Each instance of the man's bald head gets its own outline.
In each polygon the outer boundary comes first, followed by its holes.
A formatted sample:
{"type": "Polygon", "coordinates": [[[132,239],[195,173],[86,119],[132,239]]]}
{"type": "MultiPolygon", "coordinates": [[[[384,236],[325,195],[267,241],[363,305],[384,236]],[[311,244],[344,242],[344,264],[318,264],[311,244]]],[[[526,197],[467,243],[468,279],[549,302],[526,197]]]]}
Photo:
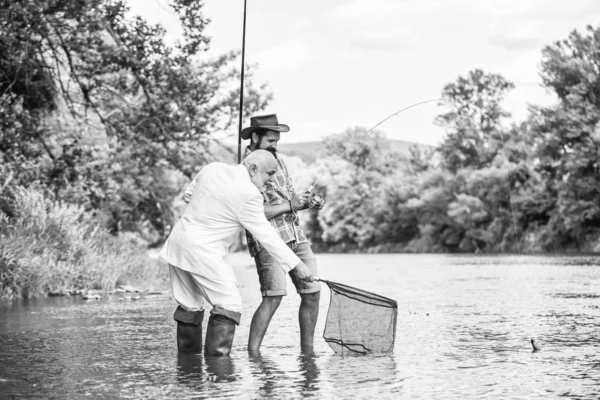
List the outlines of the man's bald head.
{"type": "Polygon", "coordinates": [[[248,166],[253,164],[259,166],[259,167],[264,166],[268,167],[271,166],[276,166],[276,160],[274,156],[271,152],[264,150],[260,149],[252,152],[246,157],[244,161],[244,165],[248,168],[248,166]]]}
{"type": "Polygon", "coordinates": [[[252,181],[258,189],[262,192],[266,183],[271,180],[277,169],[277,162],[273,154],[265,150],[260,149],[252,152],[245,158],[242,164],[246,167],[252,181]]]}

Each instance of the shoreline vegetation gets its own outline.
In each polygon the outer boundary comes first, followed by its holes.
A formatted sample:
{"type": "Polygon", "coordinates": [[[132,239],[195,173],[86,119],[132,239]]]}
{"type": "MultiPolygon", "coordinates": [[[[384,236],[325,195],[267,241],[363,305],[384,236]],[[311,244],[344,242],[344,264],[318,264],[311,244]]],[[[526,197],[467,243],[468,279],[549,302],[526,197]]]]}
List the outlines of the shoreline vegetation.
{"type": "Polygon", "coordinates": [[[9,196],[3,193],[2,211],[0,215],[0,299],[40,297],[65,294],[96,295],[113,291],[121,286],[129,289],[133,285],[150,285],[164,287],[165,275],[160,270],[155,254],[149,252],[146,245],[139,240],[136,235],[129,233],[113,235],[106,229],[100,226],[92,212],[86,211],[81,206],[45,199],[42,193],[34,189],[15,188],[9,196]]]}
{"type": "MultiPolygon", "coordinates": [[[[0,40],[0,298],[18,298],[94,290],[109,293],[121,285],[162,285],[169,279],[154,257],[183,209],[182,190],[202,167],[212,161],[235,163],[235,151],[218,139],[217,133],[236,133],[239,92],[239,53],[232,52],[210,59],[205,51],[211,42],[202,32],[209,20],[204,14],[203,2],[172,0],[172,8],[181,18],[183,37],[180,43],[169,44],[163,28],[131,15],[123,0],[71,2],[15,1],[0,16],[3,34],[0,40]]],[[[525,119],[514,121],[501,104],[515,85],[500,74],[473,69],[441,88],[439,113],[433,122],[446,132],[438,147],[390,142],[383,132],[360,127],[342,127],[318,143],[281,146],[297,192],[312,187],[327,201],[323,209],[302,211],[301,220],[316,253],[441,253],[514,254],[600,252],[600,26],[589,26],[582,32],[572,31],[566,39],[541,47],[540,77],[543,87],[556,96],[555,104],[544,106],[530,105],[525,119]]],[[[267,86],[252,80],[253,67],[249,66],[243,120],[266,110],[272,98],[267,86]]],[[[244,249],[244,238],[241,234],[233,249],[244,249]]]]}

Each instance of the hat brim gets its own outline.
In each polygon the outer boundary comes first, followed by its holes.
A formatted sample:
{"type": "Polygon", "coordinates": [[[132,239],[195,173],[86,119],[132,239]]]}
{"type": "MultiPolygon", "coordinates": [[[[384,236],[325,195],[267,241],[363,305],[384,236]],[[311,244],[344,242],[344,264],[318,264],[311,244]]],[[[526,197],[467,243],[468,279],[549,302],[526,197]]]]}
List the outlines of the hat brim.
{"type": "Polygon", "coordinates": [[[242,130],[241,135],[242,139],[246,140],[250,138],[252,133],[256,130],[260,129],[264,129],[269,130],[280,132],[288,132],[290,129],[288,125],[282,124],[278,124],[280,125],[272,126],[265,125],[259,126],[254,126],[248,127],[242,130]]]}

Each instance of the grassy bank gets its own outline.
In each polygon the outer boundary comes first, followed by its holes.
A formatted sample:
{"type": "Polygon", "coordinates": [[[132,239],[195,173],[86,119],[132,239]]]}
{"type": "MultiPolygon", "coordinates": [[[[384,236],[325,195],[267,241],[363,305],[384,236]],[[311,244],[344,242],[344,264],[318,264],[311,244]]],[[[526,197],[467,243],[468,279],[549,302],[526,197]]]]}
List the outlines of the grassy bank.
{"type": "Polygon", "coordinates": [[[133,235],[114,236],[99,226],[92,214],[77,206],[48,200],[39,191],[17,187],[2,193],[0,217],[0,299],[41,297],[53,292],[94,289],[112,290],[118,282],[122,283],[147,284],[154,281],[161,275],[155,259],[150,256],[145,246],[133,235]]]}

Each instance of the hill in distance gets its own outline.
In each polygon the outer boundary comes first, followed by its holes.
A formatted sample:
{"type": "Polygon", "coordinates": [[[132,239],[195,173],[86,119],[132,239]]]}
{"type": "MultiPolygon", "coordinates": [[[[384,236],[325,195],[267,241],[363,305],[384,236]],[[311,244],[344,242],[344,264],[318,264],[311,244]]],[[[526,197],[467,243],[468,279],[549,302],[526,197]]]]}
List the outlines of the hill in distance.
{"type": "MultiPolygon", "coordinates": [[[[318,157],[327,155],[329,154],[325,154],[326,150],[323,146],[322,142],[318,141],[311,141],[309,142],[285,143],[279,142],[278,146],[278,150],[282,153],[289,156],[295,156],[299,157],[306,162],[313,162],[318,157]]],[[[388,147],[390,151],[395,151],[408,158],[410,157],[410,147],[416,147],[422,150],[432,149],[433,147],[429,145],[406,141],[387,139],[388,147]]]]}

